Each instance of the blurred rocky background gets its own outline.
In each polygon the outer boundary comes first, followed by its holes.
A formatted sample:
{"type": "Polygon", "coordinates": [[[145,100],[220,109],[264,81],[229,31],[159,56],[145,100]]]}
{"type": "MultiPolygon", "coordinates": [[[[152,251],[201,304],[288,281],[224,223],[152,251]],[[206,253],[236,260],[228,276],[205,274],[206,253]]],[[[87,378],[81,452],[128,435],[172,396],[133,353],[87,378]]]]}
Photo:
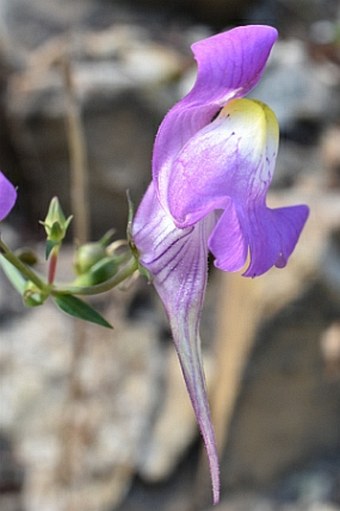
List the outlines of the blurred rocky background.
{"type": "MultiPolygon", "coordinates": [[[[150,179],[150,160],[155,132],[165,113],[190,87],[196,74],[189,47],[193,41],[238,24],[265,23],[276,26],[281,32],[262,82],[252,94],[272,106],[281,125],[281,147],[270,200],[274,204],[305,202],[311,206],[311,217],[297,249],[286,270],[273,270],[260,279],[249,281],[239,276],[212,273],[202,328],[205,364],[222,465],[222,502],[216,509],[223,511],[334,511],[340,509],[340,7],[336,0],[178,0],[165,3],[157,0],[0,0],[0,166],[19,188],[19,203],[0,234],[13,247],[34,243],[42,255],[40,221],[52,196],[58,195],[67,214],[71,212],[70,139],[68,124],[71,95],[81,119],[89,167],[89,210],[92,239],[98,239],[109,227],[117,227],[117,237],[124,236],[127,217],[126,188],[137,205],[150,179]]],[[[171,341],[166,319],[153,290],[140,281],[93,302],[115,326],[114,332],[72,322],[49,305],[33,310],[24,309],[19,298],[1,274],[0,297],[0,511],[147,511],[190,511],[211,508],[210,489],[204,455],[171,341]]],[[[67,279],[72,256],[67,246],[62,255],[59,277],[67,279]]]]}

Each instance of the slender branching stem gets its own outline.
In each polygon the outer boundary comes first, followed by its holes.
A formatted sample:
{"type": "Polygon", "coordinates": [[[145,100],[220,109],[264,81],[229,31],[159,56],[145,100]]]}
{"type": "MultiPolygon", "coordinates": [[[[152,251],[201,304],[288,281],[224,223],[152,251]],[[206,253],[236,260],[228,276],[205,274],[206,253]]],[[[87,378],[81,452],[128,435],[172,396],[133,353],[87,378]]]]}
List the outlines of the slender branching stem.
{"type": "Polygon", "coordinates": [[[138,268],[138,263],[135,258],[132,257],[127,264],[112,277],[104,282],[96,285],[80,287],[81,286],[64,285],[54,286],[51,292],[52,295],[63,294],[86,295],[95,295],[106,292],[112,289],[120,284],[133,274],[138,268]]]}
{"type": "Polygon", "coordinates": [[[40,289],[48,294],[49,294],[50,290],[50,286],[42,279],[28,266],[20,260],[0,238],[0,250],[2,254],[14,267],[18,269],[21,274],[28,280],[32,282],[40,289]]]}

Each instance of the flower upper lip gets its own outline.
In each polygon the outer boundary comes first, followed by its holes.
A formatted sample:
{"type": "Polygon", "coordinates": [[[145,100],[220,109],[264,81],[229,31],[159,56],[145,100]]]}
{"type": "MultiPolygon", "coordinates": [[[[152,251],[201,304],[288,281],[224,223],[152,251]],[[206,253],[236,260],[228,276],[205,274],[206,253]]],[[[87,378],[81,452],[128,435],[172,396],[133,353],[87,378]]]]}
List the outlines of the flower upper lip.
{"type": "Polygon", "coordinates": [[[180,101],[173,107],[165,117],[160,127],[155,141],[153,159],[153,179],[156,186],[156,191],[163,206],[167,208],[166,192],[169,176],[169,167],[181,148],[192,136],[209,123],[216,113],[229,101],[234,98],[246,95],[258,82],[262,74],[272,47],[277,38],[277,32],[275,28],[267,26],[251,26],[239,27],[196,43],[191,47],[198,65],[197,78],[192,90],[180,101]]]}

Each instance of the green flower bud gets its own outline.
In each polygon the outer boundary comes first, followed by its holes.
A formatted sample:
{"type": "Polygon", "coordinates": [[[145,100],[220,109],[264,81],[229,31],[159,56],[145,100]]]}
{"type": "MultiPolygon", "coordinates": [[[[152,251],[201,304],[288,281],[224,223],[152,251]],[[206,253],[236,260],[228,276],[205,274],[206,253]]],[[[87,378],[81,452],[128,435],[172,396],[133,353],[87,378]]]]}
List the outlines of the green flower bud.
{"type": "Polygon", "coordinates": [[[115,258],[107,256],[100,260],[95,264],[86,272],[78,276],[75,282],[75,285],[84,287],[99,284],[107,280],[117,273],[119,266],[115,258]]]}
{"type": "Polygon", "coordinates": [[[27,281],[24,291],[23,296],[23,300],[25,305],[29,307],[34,307],[42,305],[45,301],[47,298],[49,296],[40,289],[32,282],[31,281],[27,281]]]}
{"type": "Polygon", "coordinates": [[[24,247],[24,248],[17,249],[15,252],[16,257],[18,257],[21,261],[29,266],[34,266],[38,261],[38,257],[37,255],[32,249],[24,247]]]}
{"type": "Polygon", "coordinates": [[[101,242],[91,242],[83,245],[79,247],[76,251],[74,264],[76,273],[79,275],[86,273],[89,269],[99,261],[106,257],[106,248],[99,243],[101,242]]]}
{"type": "Polygon", "coordinates": [[[114,231],[115,230],[111,229],[99,240],[95,242],[90,242],[85,244],[81,246],[76,250],[74,264],[75,270],[78,275],[88,272],[91,267],[101,260],[108,256],[107,248],[111,241],[114,231]]]}
{"type": "Polygon", "coordinates": [[[70,223],[72,219],[72,216],[70,216],[66,219],[60,205],[58,198],[54,197],[51,201],[49,207],[47,215],[44,221],[41,222],[45,229],[47,236],[47,240],[52,242],[58,244],[63,240],[65,236],[70,223]]]}

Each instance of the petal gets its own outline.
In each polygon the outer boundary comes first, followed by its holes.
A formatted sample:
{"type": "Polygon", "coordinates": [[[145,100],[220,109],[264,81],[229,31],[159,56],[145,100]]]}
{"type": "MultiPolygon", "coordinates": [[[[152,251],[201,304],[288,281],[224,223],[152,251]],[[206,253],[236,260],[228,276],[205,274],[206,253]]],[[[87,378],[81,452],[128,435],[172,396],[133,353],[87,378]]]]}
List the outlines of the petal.
{"type": "Polygon", "coordinates": [[[166,191],[172,162],[181,148],[192,136],[209,123],[216,114],[230,99],[246,95],[258,82],[261,77],[272,47],[277,37],[277,32],[274,28],[267,26],[250,26],[236,28],[195,43],[192,47],[198,66],[198,72],[196,82],[190,93],[172,108],[164,119],[159,129],[155,142],[153,160],[153,177],[156,184],[156,189],[162,203],[166,208],[166,191]]]}
{"type": "Polygon", "coordinates": [[[155,193],[154,187],[152,183],[148,189],[138,210],[134,220],[132,233],[134,241],[140,252],[140,262],[153,275],[153,283],[164,305],[169,319],[174,341],[187,387],[202,435],[206,446],[210,467],[215,503],[219,498],[219,475],[218,460],[214,435],[207,398],[200,349],[199,326],[207,279],[207,238],[214,224],[214,217],[210,216],[195,226],[184,229],[178,229],[174,224],[171,218],[162,208],[155,193]]]}
{"type": "Polygon", "coordinates": [[[215,120],[190,139],[180,152],[173,164],[168,189],[168,204],[170,213],[179,227],[188,227],[201,219],[214,209],[224,209],[230,198],[237,204],[244,206],[249,202],[264,203],[266,192],[272,179],[278,147],[278,125],[275,115],[267,106],[260,102],[246,99],[237,99],[228,103],[215,120]]]}
{"type": "Polygon", "coordinates": [[[5,176],[0,171],[0,221],[4,219],[9,213],[13,207],[16,201],[17,195],[15,188],[5,176]]]}
{"type": "Polygon", "coordinates": [[[288,259],[295,247],[308,216],[309,210],[306,205],[295,206],[275,209],[265,208],[261,211],[254,212],[254,214],[249,216],[248,234],[249,238],[250,258],[250,263],[244,275],[254,277],[263,274],[274,265],[280,268],[284,267],[287,263],[288,259]]]}
{"type": "Polygon", "coordinates": [[[229,216],[229,210],[225,211],[209,239],[209,247],[215,258],[215,266],[225,271],[236,271],[242,268],[246,261],[247,252],[250,252],[250,263],[243,276],[253,277],[261,275],[274,266],[281,268],[285,266],[290,255],[294,249],[308,216],[308,208],[303,205],[284,208],[270,209],[265,206],[239,213],[235,218],[229,216]]]}
{"type": "Polygon", "coordinates": [[[230,200],[209,239],[209,249],[215,258],[214,262],[215,266],[226,271],[234,272],[243,268],[246,262],[248,251],[248,240],[243,231],[234,203],[230,200]]]}
{"type": "Polygon", "coordinates": [[[277,31],[273,27],[261,25],[251,25],[235,28],[227,32],[221,33],[200,41],[191,46],[198,65],[198,71],[196,83],[187,98],[201,103],[210,102],[212,97],[223,104],[231,97],[246,95],[258,82],[262,74],[271,49],[277,38],[277,31]]]}

